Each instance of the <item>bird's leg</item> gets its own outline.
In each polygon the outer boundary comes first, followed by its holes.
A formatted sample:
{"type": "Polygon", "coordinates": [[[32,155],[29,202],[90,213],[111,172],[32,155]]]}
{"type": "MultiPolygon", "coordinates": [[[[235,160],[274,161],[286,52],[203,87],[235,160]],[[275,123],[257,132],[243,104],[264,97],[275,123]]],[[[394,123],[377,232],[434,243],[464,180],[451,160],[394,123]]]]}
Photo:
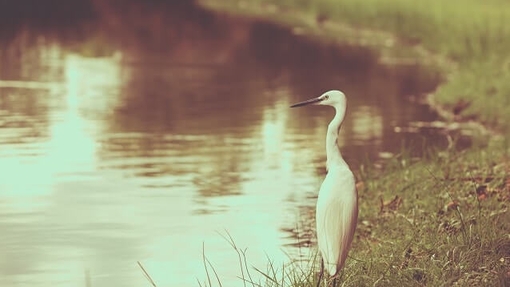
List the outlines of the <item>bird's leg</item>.
{"type": "Polygon", "coordinates": [[[321,266],[319,274],[317,283],[316,287],[320,287],[320,284],[323,276],[324,270],[324,261],[321,257],[321,266]]]}
{"type": "Polygon", "coordinates": [[[330,277],[327,279],[325,279],[326,285],[328,287],[336,287],[337,281],[336,282],[336,277],[330,277]]]}
{"type": "Polygon", "coordinates": [[[334,287],[338,286],[337,285],[338,279],[337,281],[338,277],[336,276],[333,278],[332,285],[334,287]]]}

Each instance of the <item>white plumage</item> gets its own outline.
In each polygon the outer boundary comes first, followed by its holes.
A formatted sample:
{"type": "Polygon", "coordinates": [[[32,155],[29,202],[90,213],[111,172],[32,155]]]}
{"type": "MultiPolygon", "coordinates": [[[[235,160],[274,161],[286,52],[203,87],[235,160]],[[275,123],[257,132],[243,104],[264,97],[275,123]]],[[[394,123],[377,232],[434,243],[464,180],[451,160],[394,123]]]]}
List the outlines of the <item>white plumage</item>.
{"type": "Polygon", "coordinates": [[[325,179],[321,186],[318,197],[316,209],[316,225],[318,245],[322,258],[324,266],[330,276],[336,276],[343,267],[348,254],[357,224],[358,210],[358,197],[355,185],[355,177],[342,157],[337,143],[338,133],[346,113],[346,97],[342,92],[335,90],[324,93],[319,97],[292,105],[291,107],[297,107],[312,104],[333,106],[337,112],[328,126],[326,138],[327,170],[327,174],[325,179]]]}
{"type": "Polygon", "coordinates": [[[333,165],[329,169],[325,179],[320,189],[316,210],[316,225],[318,244],[324,262],[324,266],[330,275],[334,276],[340,271],[344,264],[351,244],[356,226],[358,213],[358,207],[354,178],[350,170],[346,167],[333,165]]]}

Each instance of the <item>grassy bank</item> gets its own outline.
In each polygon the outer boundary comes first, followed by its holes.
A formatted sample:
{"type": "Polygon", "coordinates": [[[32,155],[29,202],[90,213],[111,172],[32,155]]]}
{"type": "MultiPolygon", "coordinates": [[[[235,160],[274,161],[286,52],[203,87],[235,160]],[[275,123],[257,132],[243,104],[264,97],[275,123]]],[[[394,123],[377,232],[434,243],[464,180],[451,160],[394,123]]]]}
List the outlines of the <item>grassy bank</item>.
{"type": "Polygon", "coordinates": [[[469,151],[440,153],[429,160],[411,164],[404,158],[395,158],[389,168],[381,174],[366,172],[360,173],[360,178],[364,178],[365,187],[360,190],[360,208],[363,215],[359,226],[357,241],[352,255],[355,259],[345,272],[347,286],[372,286],[377,282],[376,286],[508,286],[510,282],[510,218],[508,210],[510,181],[505,177],[509,171],[508,157],[504,152],[508,147],[493,141],[488,147],[473,149],[469,151]]]}
{"type": "MultiPolygon", "coordinates": [[[[458,121],[475,120],[502,133],[503,137],[461,152],[453,151],[432,152],[430,157],[412,163],[405,157],[394,158],[383,172],[369,167],[360,170],[357,176],[363,183],[360,189],[360,216],[354,245],[341,279],[341,286],[510,286],[510,178],[509,136],[510,107],[510,26],[505,21],[510,18],[510,3],[502,0],[433,1],[421,2],[402,0],[337,0],[297,1],[284,0],[224,1],[206,0],[206,5],[215,9],[264,18],[288,25],[300,24],[322,30],[325,22],[346,23],[354,27],[390,32],[411,47],[419,47],[455,64],[444,65],[448,80],[434,93],[433,100],[446,111],[446,115],[458,121]]],[[[270,276],[265,286],[310,286],[314,280],[313,272],[296,267],[286,268],[286,280],[270,276]]]]}
{"type": "Polygon", "coordinates": [[[338,19],[357,26],[381,29],[392,33],[409,42],[418,43],[430,51],[444,55],[458,63],[458,69],[446,84],[437,91],[436,99],[442,104],[453,109],[459,102],[470,103],[467,108],[458,112],[462,117],[473,118],[502,129],[510,119],[509,107],[510,101],[510,33],[510,26],[507,22],[510,16],[510,4],[506,1],[497,0],[483,1],[478,0],[458,1],[436,1],[418,2],[402,0],[379,0],[359,1],[345,0],[341,1],[323,0],[310,3],[308,9],[332,19],[338,19]]]}
{"type": "MultiPolygon", "coordinates": [[[[430,160],[411,164],[407,157],[394,158],[383,172],[372,169],[362,169],[358,175],[362,182],[360,190],[360,216],[353,246],[347,263],[341,275],[341,286],[510,286],[510,216],[508,211],[510,180],[507,175],[510,171],[510,161],[501,142],[492,142],[490,147],[461,152],[439,153],[430,160]]],[[[249,286],[315,286],[316,276],[310,269],[318,269],[318,261],[313,257],[306,269],[297,263],[275,272],[273,267],[266,273],[268,281],[261,285],[254,284],[249,286]]]]}

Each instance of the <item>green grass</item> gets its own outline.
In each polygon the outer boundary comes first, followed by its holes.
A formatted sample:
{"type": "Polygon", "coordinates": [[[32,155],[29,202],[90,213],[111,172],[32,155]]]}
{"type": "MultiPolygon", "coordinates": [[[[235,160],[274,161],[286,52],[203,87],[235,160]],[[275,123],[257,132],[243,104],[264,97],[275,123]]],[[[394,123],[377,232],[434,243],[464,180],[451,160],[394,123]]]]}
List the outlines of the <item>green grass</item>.
{"type": "MultiPolygon", "coordinates": [[[[461,120],[474,119],[503,134],[502,139],[477,139],[481,144],[464,151],[430,151],[430,155],[416,162],[403,155],[392,159],[382,171],[368,164],[359,171],[356,177],[364,183],[360,191],[360,217],[350,256],[342,273],[340,286],[510,286],[510,176],[509,143],[510,126],[510,69],[510,2],[501,0],[410,1],[406,0],[319,0],[315,1],[295,0],[281,0],[229,1],[203,0],[207,6],[234,13],[264,18],[285,25],[311,28],[314,34],[324,37],[335,37],[322,31],[316,19],[320,18],[357,28],[390,32],[411,48],[422,47],[441,58],[451,60],[454,64],[438,65],[449,78],[434,94],[434,101],[447,111],[458,111],[450,119],[461,120]],[[464,109],[459,109],[461,103],[468,103],[464,109]]],[[[250,286],[314,286],[317,263],[316,258],[311,258],[307,268],[292,263],[279,269],[280,273],[274,272],[275,267],[271,265],[265,275],[267,280],[261,284],[246,284],[250,286]]]]}
{"type": "MultiPolygon", "coordinates": [[[[443,53],[459,62],[469,62],[476,58],[486,58],[487,54],[492,53],[504,54],[506,50],[510,45],[510,26],[506,25],[506,20],[510,15],[509,5],[507,1],[492,0],[486,1],[474,0],[460,1],[447,1],[435,0],[424,2],[415,2],[404,0],[367,0],[363,1],[345,0],[320,0],[318,1],[308,1],[304,8],[334,20],[344,21],[350,24],[366,28],[375,28],[391,32],[402,38],[420,41],[428,49],[439,53],[443,53]]],[[[293,7],[297,1],[282,1],[293,7]]]]}
{"type": "Polygon", "coordinates": [[[509,148],[501,143],[492,142],[492,146],[464,152],[446,152],[410,165],[409,160],[397,158],[393,160],[393,170],[377,174],[365,171],[360,177],[365,179],[365,188],[360,190],[360,217],[356,243],[351,254],[354,258],[344,271],[351,280],[343,282],[347,286],[371,286],[377,281],[379,286],[468,286],[503,286],[510,284],[510,237],[510,215],[507,209],[510,198],[509,183],[506,176],[510,169],[505,152],[509,148]]]}

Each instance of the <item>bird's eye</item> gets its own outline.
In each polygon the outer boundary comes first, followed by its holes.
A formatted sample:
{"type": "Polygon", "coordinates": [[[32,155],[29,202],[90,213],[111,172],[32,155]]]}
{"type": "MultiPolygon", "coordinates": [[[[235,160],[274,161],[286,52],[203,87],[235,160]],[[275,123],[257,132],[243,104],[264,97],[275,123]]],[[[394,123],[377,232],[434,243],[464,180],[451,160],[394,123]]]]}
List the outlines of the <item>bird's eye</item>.
{"type": "Polygon", "coordinates": [[[325,95],[324,99],[327,99],[325,100],[329,99],[329,95],[325,95]]]}

